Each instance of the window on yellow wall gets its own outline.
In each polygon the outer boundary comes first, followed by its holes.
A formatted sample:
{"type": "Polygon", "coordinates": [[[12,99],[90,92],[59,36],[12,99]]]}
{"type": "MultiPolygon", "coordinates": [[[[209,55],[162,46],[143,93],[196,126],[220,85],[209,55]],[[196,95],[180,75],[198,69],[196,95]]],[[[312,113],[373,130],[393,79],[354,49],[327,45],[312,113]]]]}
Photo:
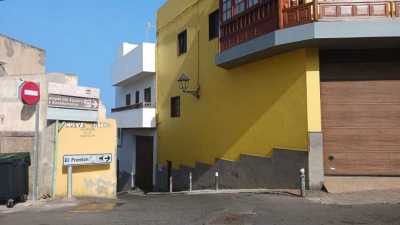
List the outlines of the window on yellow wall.
{"type": "Polygon", "coordinates": [[[209,40],[220,37],[219,36],[219,10],[217,10],[215,11],[209,15],[209,40]]]}
{"type": "Polygon", "coordinates": [[[187,32],[185,29],[184,31],[178,34],[178,55],[181,55],[187,52],[187,32]]]}
{"type": "Polygon", "coordinates": [[[171,117],[177,118],[175,117],[180,117],[181,113],[180,104],[180,96],[174,96],[176,97],[171,97],[171,108],[170,106],[171,113],[171,117]]]}

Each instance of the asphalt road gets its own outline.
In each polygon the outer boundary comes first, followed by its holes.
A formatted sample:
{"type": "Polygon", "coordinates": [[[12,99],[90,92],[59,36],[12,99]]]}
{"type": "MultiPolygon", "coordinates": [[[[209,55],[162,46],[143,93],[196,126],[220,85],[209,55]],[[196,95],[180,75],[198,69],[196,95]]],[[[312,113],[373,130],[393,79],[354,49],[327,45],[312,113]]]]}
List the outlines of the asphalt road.
{"type": "Polygon", "coordinates": [[[220,194],[216,195],[140,196],[125,194],[117,201],[108,201],[90,202],[75,206],[59,208],[53,207],[28,209],[22,212],[8,213],[0,213],[0,225],[7,225],[137,225],[220,225],[224,224],[237,225],[318,225],[324,224],[335,225],[360,225],[370,224],[377,225],[400,225],[400,204],[345,205],[323,204],[291,196],[260,194],[220,194]]]}

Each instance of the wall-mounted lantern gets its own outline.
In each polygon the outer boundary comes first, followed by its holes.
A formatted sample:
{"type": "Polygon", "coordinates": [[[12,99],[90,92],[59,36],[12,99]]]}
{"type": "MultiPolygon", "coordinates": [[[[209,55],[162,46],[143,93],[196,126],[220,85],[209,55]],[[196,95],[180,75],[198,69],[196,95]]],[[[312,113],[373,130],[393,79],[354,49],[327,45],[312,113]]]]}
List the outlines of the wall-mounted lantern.
{"type": "Polygon", "coordinates": [[[179,88],[181,89],[183,93],[187,93],[192,95],[197,98],[200,98],[200,89],[199,85],[195,90],[188,90],[189,85],[191,80],[189,76],[184,73],[178,78],[178,80],[179,88]]]}

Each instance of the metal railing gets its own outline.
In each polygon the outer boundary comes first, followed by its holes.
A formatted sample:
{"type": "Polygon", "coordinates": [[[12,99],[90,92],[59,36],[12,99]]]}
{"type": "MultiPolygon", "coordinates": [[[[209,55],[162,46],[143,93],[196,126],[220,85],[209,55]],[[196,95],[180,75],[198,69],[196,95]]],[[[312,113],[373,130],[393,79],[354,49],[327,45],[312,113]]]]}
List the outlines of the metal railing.
{"type": "Polygon", "coordinates": [[[135,109],[148,108],[153,108],[156,106],[153,103],[149,102],[139,102],[141,103],[137,103],[130,105],[124,106],[111,109],[111,111],[112,113],[135,109]]]}

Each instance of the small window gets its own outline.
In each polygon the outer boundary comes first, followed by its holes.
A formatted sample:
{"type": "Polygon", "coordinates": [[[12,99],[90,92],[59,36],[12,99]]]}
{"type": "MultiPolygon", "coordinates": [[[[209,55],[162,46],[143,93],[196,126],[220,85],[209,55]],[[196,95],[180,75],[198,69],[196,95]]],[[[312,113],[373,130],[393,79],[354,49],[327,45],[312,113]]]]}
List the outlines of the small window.
{"type": "Polygon", "coordinates": [[[135,102],[137,105],[140,101],[140,93],[141,92],[137,91],[135,93],[135,102]]]}
{"type": "Polygon", "coordinates": [[[232,16],[233,12],[232,1],[234,0],[223,0],[223,21],[229,20],[232,16]]]}
{"type": "Polygon", "coordinates": [[[178,96],[174,97],[172,97],[171,100],[171,117],[180,117],[181,113],[180,112],[180,97],[178,96]]]}
{"type": "Polygon", "coordinates": [[[215,38],[219,37],[219,10],[217,10],[215,11],[209,15],[209,40],[211,40],[215,38]]]}
{"type": "Polygon", "coordinates": [[[245,0],[235,0],[236,9],[236,13],[234,14],[239,14],[245,10],[245,0]]]}
{"type": "Polygon", "coordinates": [[[179,55],[183,54],[187,52],[187,32],[186,30],[178,34],[178,55],[179,55]]]}
{"type": "Polygon", "coordinates": [[[249,8],[257,4],[259,0],[248,0],[248,8],[249,8]]]}
{"type": "Polygon", "coordinates": [[[131,105],[131,94],[129,93],[130,94],[126,94],[125,97],[125,105],[127,106],[131,105]]]}
{"type": "Polygon", "coordinates": [[[151,87],[144,89],[144,99],[145,103],[151,103],[151,87]]]}

